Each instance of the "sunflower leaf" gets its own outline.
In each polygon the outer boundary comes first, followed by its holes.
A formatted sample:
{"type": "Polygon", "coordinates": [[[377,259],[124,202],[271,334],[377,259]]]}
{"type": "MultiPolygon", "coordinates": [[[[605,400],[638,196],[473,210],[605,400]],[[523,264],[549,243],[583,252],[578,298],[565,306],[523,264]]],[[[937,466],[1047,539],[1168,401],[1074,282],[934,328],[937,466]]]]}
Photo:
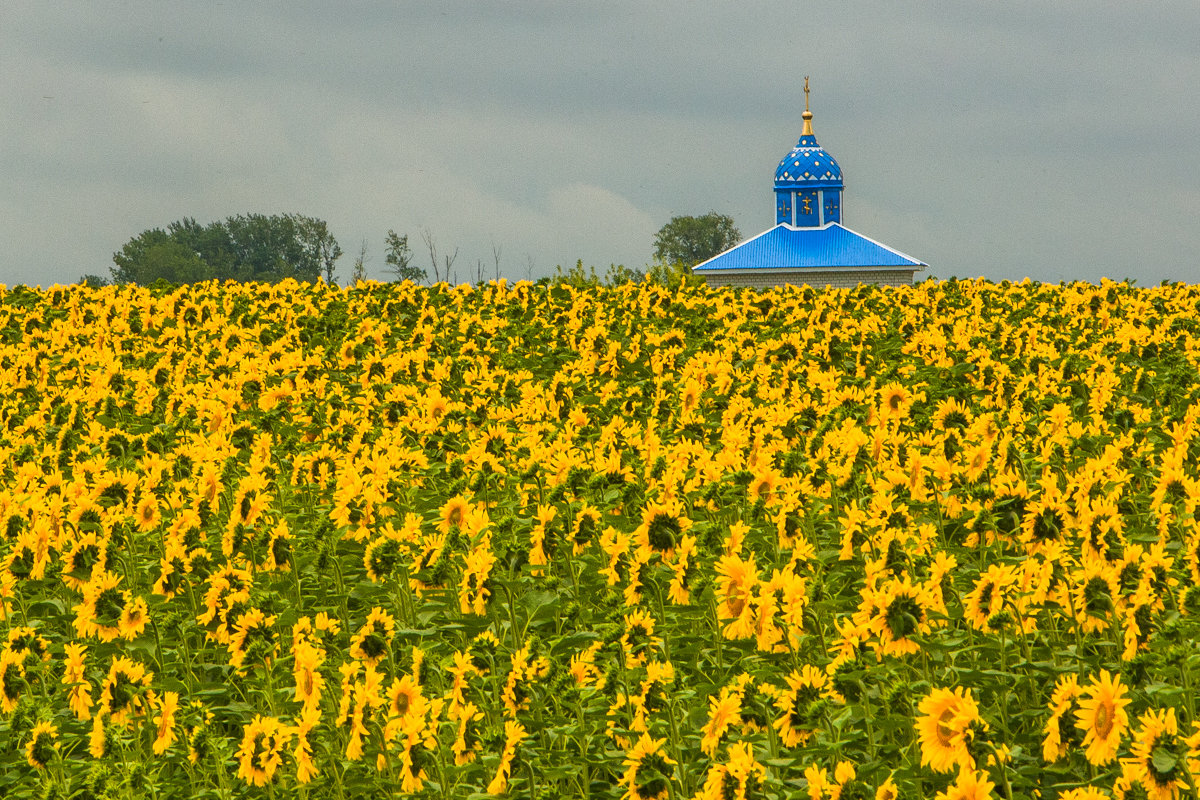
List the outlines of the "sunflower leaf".
{"type": "Polygon", "coordinates": [[[1171,751],[1164,747],[1160,746],[1154,748],[1151,754],[1151,760],[1155,771],[1163,775],[1171,774],[1176,768],[1178,763],[1177,756],[1171,751]]]}

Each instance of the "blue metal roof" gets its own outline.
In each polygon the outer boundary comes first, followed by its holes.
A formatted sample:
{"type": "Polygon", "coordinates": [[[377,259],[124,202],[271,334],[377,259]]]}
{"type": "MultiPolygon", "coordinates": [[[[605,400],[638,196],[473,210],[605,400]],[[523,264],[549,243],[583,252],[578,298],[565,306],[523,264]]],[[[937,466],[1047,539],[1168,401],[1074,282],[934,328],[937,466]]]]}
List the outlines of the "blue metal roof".
{"type": "Polygon", "coordinates": [[[926,264],[848,229],[838,223],[831,223],[822,227],[795,228],[786,224],[780,224],[696,266],[693,271],[700,273],[730,270],[848,268],[885,267],[924,267],[926,264]]]}

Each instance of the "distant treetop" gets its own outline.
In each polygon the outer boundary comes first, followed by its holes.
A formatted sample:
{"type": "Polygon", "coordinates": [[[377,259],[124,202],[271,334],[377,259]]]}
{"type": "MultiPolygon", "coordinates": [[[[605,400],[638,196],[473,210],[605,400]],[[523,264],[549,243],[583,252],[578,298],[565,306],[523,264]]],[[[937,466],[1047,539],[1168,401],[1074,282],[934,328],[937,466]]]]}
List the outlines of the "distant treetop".
{"type": "Polygon", "coordinates": [[[148,230],[130,240],[113,257],[112,279],[116,283],[151,284],[161,279],[178,285],[213,279],[224,280],[275,282],[288,278],[313,282],[322,276],[332,282],[335,262],[343,252],[323,220],[294,214],[274,215],[246,214],[202,226],[190,217],[171,223],[166,229],[156,228],[148,230]]]}
{"type": "Polygon", "coordinates": [[[691,267],[729,249],[741,241],[741,235],[730,216],[711,212],[702,216],[675,216],[655,234],[653,255],[655,259],[670,264],[678,263],[691,267]]]}

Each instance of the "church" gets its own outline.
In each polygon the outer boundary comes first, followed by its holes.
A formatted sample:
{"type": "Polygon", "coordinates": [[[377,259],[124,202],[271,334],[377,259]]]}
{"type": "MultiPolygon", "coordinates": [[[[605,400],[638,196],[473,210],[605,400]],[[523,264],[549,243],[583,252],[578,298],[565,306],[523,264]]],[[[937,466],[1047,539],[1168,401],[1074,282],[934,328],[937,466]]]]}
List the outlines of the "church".
{"type": "Polygon", "coordinates": [[[775,173],[776,226],[694,267],[693,272],[711,285],[765,288],[789,284],[814,286],[851,287],[864,283],[887,285],[912,285],[914,273],[929,265],[844,227],[841,212],[843,185],[842,171],[835,159],[819,145],[813,132],[806,77],[802,135],[794,148],[781,160],[775,173]]]}

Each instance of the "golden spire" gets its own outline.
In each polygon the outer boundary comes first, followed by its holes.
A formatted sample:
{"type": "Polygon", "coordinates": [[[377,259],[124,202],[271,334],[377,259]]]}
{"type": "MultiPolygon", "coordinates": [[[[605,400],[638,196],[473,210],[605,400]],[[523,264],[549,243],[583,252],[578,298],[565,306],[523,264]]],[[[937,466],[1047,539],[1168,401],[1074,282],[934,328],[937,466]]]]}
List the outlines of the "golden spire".
{"type": "Polygon", "coordinates": [[[812,136],[814,135],[811,123],[812,115],[809,109],[809,77],[805,76],[804,82],[805,104],[805,110],[802,116],[804,123],[802,131],[802,136],[812,136]]]}

